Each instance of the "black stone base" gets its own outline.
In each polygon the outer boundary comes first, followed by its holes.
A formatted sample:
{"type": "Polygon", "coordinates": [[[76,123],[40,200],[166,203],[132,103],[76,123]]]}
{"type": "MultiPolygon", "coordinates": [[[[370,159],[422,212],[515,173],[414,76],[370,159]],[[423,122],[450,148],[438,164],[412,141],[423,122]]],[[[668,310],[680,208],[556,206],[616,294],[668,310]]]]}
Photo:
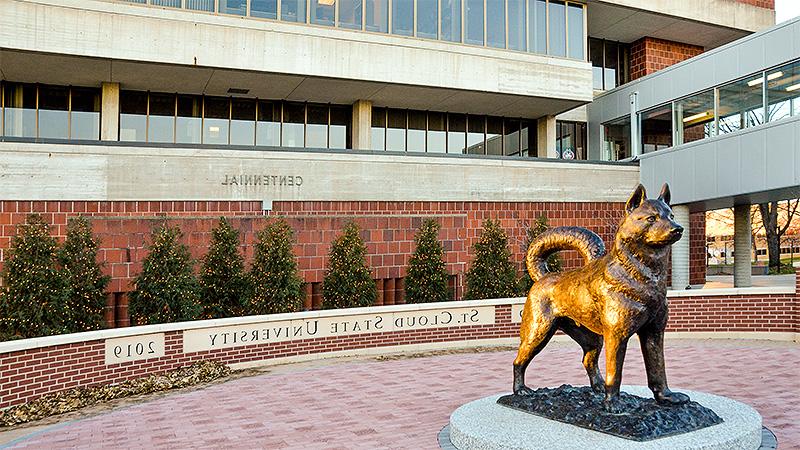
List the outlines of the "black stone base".
{"type": "Polygon", "coordinates": [[[497,402],[504,406],[550,419],[636,441],[646,441],[693,431],[724,422],[713,411],[693,401],[682,405],[668,406],[657,404],[653,398],[644,398],[620,392],[619,404],[623,412],[619,414],[608,413],[603,406],[604,395],[596,393],[588,386],[576,387],[569,385],[563,385],[557,388],[542,388],[535,390],[532,396],[507,395],[499,398],[497,402]]]}

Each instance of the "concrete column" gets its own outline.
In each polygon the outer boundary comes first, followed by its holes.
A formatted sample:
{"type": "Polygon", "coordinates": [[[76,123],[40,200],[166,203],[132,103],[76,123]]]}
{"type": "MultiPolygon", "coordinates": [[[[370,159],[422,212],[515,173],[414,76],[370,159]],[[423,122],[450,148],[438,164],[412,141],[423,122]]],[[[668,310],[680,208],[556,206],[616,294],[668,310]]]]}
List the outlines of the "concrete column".
{"type": "Polygon", "coordinates": [[[677,290],[685,290],[690,284],[690,216],[689,207],[682,205],[677,205],[672,207],[675,222],[684,227],[684,233],[681,239],[672,245],[671,253],[672,263],[671,275],[672,281],[672,289],[677,290]]]}
{"type": "Polygon", "coordinates": [[[556,117],[551,115],[552,116],[544,116],[538,119],[537,124],[537,156],[541,158],[558,158],[558,154],[556,151],[556,117]]]}
{"type": "Polygon", "coordinates": [[[102,85],[101,121],[101,140],[106,141],[119,141],[120,87],[119,83],[104,83],[102,85]]]}
{"type": "Polygon", "coordinates": [[[736,205],[734,211],[734,287],[748,287],[752,286],[751,276],[752,272],[750,259],[752,245],[751,238],[750,205],[736,205]]]}
{"type": "Polygon", "coordinates": [[[362,150],[371,150],[372,102],[367,100],[357,100],[352,107],[353,114],[352,127],[352,145],[353,149],[362,150]]]}

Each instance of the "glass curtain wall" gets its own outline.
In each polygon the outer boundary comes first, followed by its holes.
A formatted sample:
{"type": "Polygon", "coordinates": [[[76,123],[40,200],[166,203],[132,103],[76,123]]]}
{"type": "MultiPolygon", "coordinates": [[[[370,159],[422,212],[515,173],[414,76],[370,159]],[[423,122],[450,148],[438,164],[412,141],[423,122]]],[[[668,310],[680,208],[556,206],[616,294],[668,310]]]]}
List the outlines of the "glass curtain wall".
{"type": "Polygon", "coordinates": [[[676,101],[675,103],[674,112],[676,128],[675,139],[675,144],[678,145],[703,139],[714,135],[714,91],[710,90],[676,101]]]}
{"type": "Polygon", "coordinates": [[[717,111],[718,115],[717,130],[719,134],[725,134],[765,123],[763,103],[763,76],[759,75],[755,78],[749,78],[720,87],[718,91],[719,98],[717,111]]]}
{"type": "Polygon", "coordinates": [[[0,105],[0,131],[3,136],[25,138],[84,140],[100,140],[100,89],[88,88],[3,82],[0,86],[2,101],[0,105]]]}
{"type": "Polygon", "coordinates": [[[192,144],[280,147],[298,147],[348,149],[351,136],[352,107],[343,105],[312,104],[237,98],[167,94],[132,91],[122,91],[120,95],[120,141],[192,144]]]}
{"type": "Polygon", "coordinates": [[[623,160],[632,156],[631,137],[631,124],[630,115],[607,123],[603,125],[604,137],[604,141],[605,159],[613,161],[623,160]]]}
{"type": "Polygon", "coordinates": [[[593,88],[597,90],[606,90],[614,88],[630,81],[630,46],[626,44],[594,38],[589,38],[589,60],[591,61],[593,69],[593,88]]]}
{"type": "Polygon", "coordinates": [[[642,152],[647,153],[671,147],[673,144],[673,118],[672,105],[669,104],[657,107],[641,113],[640,117],[642,146],[642,152]]]}
{"type": "Polygon", "coordinates": [[[556,125],[556,150],[560,159],[573,160],[587,160],[586,137],[586,123],[580,122],[558,121],[556,125]]]}
{"type": "Polygon", "coordinates": [[[769,121],[775,121],[784,119],[795,116],[800,115],[800,60],[771,70],[766,72],[767,86],[766,96],[767,98],[767,116],[769,121]]]}

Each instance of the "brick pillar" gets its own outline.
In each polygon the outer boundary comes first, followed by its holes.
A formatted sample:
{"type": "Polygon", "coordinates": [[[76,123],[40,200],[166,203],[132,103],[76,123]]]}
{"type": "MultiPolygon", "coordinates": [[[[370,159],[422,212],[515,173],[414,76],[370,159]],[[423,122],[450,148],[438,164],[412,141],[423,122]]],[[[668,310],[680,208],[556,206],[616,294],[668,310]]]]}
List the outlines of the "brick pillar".
{"type": "Polygon", "coordinates": [[[384,296],[383,300],[385,305],[391,305],[395,304],[395,279],[391,278],[387,278],[384,283],[384,296]]]}
{"type": "Polygon", "coordinates": [[[672,280],[672,289],[677,290],[685,290],[690,284],[690,241],[691,229],[689,208],[684,205],[677,205],[672,207],[676,222],[684,227],[685,231],[681,239],[672,245],[671,253],[672,265],[672,270],[671,274],[672,280]]]}
{"type": "Polygon", "coordinates": [[[125,292],[118,294],[116,305],[116,327],[120,328],[123,327],[130,327],[130,320],[128,310],[128,294],[125,292]]]}
{"type": "Polygon", "coordinates": [[[313,303],[312,300],[313,296],[312,283],[304,283],[304,290],[303,309],[306,311],[312,310],[313,303]]]}
{"type": "Polygon", "coordinates": [[[734,211],[734,287],[752,287],[751,249],[752,247],[751,234],[750,205],[736,205],[734,211]]]}
{"type": "Polygon", "coordinates": [[[375,306],[380,306],[384,304],[384,280],[382,279],[375,279],[377,295],[376,299],[375,306]]]}
{"type": "Polygon", "coordinates": [[[405,304],[405,282],[404,278],[397,278],[395,285],[396,285],[395,304],[405,304]]]}
{"type": "Polygon", "coordinates": [[[107,293],[106,304],[104,311],[104,319],[106,328],[115,328],[116,326],[115,312],[116,306],[116,300],[117,294],[113,292],[107,293]]]}
{"type": "Polygon", "coordinates": [[[316,282],[312,284],[312,310],[318,310],[322,309],[322,302],[323,298],[322,291],[322,282],[316,282]]]}
{"type": "Polygon", "coordinates": [[[631,81],[642,77],[685,60],[703,53],[704,48],[699,46],[649,37],[645,37],[634,42],[631,46],[630,67],[630,73],[631,81]]]}

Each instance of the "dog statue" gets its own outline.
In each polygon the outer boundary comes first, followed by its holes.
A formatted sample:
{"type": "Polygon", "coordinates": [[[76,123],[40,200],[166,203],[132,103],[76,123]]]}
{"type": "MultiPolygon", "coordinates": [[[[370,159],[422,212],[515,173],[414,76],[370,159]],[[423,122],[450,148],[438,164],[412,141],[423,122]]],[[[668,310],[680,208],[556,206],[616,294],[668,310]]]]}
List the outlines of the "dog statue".
{"type": "Polygon", "coordinates": [[[628,341],[635,333],[639,335],[649,386],[658,404],[680,404],[689,401],[688,395],[670,391],[667,384],[663,348],[663,338],[668,316],[666,293],[669,246],[681,238],[684,228],[675,222],[670,206],[670,193],[668,185],[664,185],[657,199],[647,199],[644,187],[640,183],[626,203],[626,210],[611,250],[607,255],[602,240],[594,233],[581,227],[558,227],[543,232],[530,244],[526,260],[529,273],[534,282],[524,307],[520,332],[521,342],[513,367],[513,392],[517,395],[530,395],[533,391],[525,385],[524,376],[529,363],[545,346],[556,331],[561,330],[578,342],[584,352],[583,363],[594,391],[605,394],[604,409],[613,413],[621,413],[618,401],[624,360],[628,341]],[[560,250],[576,250],[588,261],[584,267],[559,273],[547,273],[547,257],[560,250]],[[598,358],[604,344],[606,348],[606,375],[605,382],[598,371],[598,358]]]}

